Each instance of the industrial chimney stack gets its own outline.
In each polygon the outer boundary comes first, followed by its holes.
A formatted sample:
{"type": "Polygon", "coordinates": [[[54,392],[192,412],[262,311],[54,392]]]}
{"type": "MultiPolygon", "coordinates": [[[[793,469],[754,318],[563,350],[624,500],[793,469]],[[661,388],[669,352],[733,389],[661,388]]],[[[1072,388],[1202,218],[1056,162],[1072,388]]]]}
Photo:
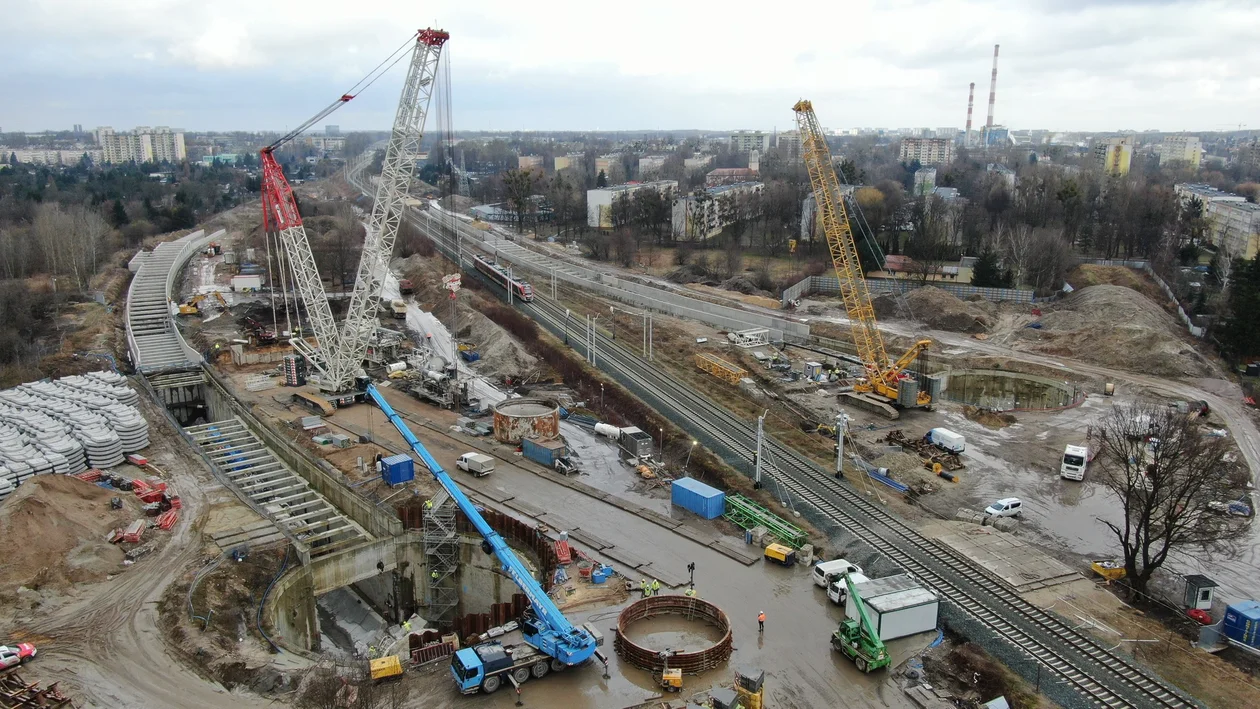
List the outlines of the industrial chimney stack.
{"type": "Polygon", "coordinates": [[[967,106],[967,114],[964,141],[964,145],[971,146],[972,116],[973,112],[974,94],[975,83],[971,82],[969,88],[969,96],[967,106]]]}
{"type": "Polygon", "coordinates": [[[991,77],[991,85],[989,97],[986,127],[991,129],[994,124],[994,113],[997,77],[997,69],[999,45],[995,44],[994,52],[993,65],[991,77]]]}

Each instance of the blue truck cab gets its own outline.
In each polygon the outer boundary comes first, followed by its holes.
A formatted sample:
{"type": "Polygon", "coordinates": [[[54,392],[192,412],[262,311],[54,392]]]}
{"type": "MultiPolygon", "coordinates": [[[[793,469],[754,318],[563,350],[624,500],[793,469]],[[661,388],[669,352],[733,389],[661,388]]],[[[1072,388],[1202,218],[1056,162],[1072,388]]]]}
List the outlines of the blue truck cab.
{"type": "Polygon", "coordinates": [[[473,694],[479,691],[488,694],[494,693],[513,677],[519,685],[531,678],[541,678],[553,670],[563,669],[565,665],[548,657],[535,648],[527,644],[505,645],[498,641],[490,641],[467,648],[460,649],[452,656],[451,667],[452,674],[462,694],[473,694]]]}

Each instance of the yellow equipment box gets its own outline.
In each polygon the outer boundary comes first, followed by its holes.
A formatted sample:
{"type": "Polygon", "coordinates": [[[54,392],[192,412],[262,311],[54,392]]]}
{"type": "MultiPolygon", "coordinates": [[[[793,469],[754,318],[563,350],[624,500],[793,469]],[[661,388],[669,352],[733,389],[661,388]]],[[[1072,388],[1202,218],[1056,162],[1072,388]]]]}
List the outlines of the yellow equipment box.
{"type": "Polygon", "coordinates": [[[764,555],[767,560],[786,566],[793,566],[796,562],[796,551],[784,545],[776,543],[772,543],[765,548],[764,555]]]}
{"type": "Polygon", "coordinates": [[[398,656],[389,656],[370,660],[370,675],[373,680],[380,680],[402,675],[403,669],[398,656]]]}

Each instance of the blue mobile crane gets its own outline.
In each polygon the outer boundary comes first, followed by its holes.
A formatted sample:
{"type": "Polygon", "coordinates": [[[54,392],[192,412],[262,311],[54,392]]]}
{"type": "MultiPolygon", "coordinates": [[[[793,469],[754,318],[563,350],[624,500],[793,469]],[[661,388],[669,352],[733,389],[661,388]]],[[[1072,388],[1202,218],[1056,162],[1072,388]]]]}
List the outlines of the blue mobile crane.
{"type": "Polygon", "coordinates": [[[503,539],[486,521],[472,502],[459,488],[413,433],[375,386],[369,383],[365,393],[384,413],[483,538],[482,548],[497,557],[506,573],[528,597],[531,609],[520,622],[525,644],[512,646],[493,641],[458,650],[452,657],[451,672],[462,693],[494,693],[509,679],[519,685],[531,677],[540,678],[548,673],[584,663],[594,657],[607,668],[607,659],[597,649],[596,631],[588,626],[576,627],[564,615],[503,539]]]}

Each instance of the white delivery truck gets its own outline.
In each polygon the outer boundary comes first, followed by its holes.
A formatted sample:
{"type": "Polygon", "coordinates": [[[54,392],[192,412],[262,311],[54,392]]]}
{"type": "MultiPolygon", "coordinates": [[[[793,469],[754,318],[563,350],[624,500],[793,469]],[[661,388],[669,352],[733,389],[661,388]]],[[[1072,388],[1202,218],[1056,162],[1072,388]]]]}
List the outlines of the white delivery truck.
{"type": "Polygon", "coordinates": [[[1088,462],[1089,454],[1088,448],[1084,446],[1067,445],[1061,462],[1061,478],[1079,481],[1083,479],[1088,462]]]}
{"type": "Polygon", "coordinates": [[[495,460],[490,456],[473,452],[469,452],[462,455],[458,458],[456,464],[459,469],[471,473],[477,477],[482,477],[494,471],[495,465],[495,460]]]}
{"type": "MultiPolygon", "coordinates": [[[[908,575],[904,574],[864,582],[860,589],[867,616],[881,640],[886,641],[932,630],[938,626],[939,597],[908,575]]],[[[846,617],[856,618],[857,610],[851,597],[846,599],[846,617]]]]}
{"type": "Polygon", "coordinates": [[[812,577],[815,584],[825,589],[831,581],[846,573],[863,573],[861,568],[842,558],[818,563],[813,566],[812,577]]]}
{"type": "MultiPolygon", "coordinates": [[[[834,603],[838,605],[847,605],[848,590],[843,575],[834,578],[829,584],[827,590],[828,598],[834,603]]],[[[856,588],[862,584],[871,580],[860,572],[849,574],[856,588]]],[[[859,593],[863,592],[860,587],[859,593]]]]}
{"type": "Polygon", "coordinates": [[[946,428],[932,428],[925,436],[924,440],[945,451],[957,454],[963,453],[965,449],[965,437],[946,428]]]}

